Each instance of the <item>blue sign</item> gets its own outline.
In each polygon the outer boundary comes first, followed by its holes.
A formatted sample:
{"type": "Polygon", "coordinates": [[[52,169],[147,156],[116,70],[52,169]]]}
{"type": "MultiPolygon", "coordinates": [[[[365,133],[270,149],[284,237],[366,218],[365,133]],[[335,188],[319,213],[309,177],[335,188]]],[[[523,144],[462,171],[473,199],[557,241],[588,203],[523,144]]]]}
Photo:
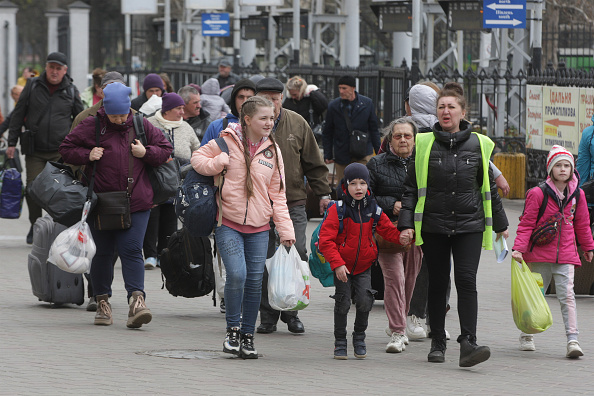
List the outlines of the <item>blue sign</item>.
{"type": "Polygon", "coordinates": [[[201,15],[202,19],[202,35],[205,36],[225,36],[225,37],[230,35],[230,22],[229,13],[204,13],[201,15]]]}
{"type": "Polygon", "coordinates": [[[483,28],[507,28],[526,29],[526,0],[483,0],[483,28]]]}

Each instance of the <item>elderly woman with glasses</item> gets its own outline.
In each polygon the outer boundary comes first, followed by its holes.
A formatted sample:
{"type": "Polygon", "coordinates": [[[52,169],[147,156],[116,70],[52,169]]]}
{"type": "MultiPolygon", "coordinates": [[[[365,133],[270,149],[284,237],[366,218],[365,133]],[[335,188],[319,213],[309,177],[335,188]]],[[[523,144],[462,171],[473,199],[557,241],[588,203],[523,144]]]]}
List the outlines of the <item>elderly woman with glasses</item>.
{"type": "MultiPolygon", "coordinates": [[[[415,142],[414,138],[418,131],[417,126],[403,117],[391,122],[386,129],[387,134],[385,140],[388,144],[388,151],[371,158],[367,165],[370,172],[370,186],[378,204],[393,222],[397,222],[402,204],[401,200],[404,189],[404,183],[407,173],[407,167],[412,157],[415,142]]],[[[416,280],[422,261],[422,253],[420,247],[412,246],[407,252],[397,251],[395,246],[385,246],[379,242],[379,255],[378,260],[383,273],[385,287],[384,294],[384,303],[389,325],[386,331],[391,338],[386,348],[387,353],[399,353],[404,350],[408,340],[405,334],[407,315],[416,280]]]]}

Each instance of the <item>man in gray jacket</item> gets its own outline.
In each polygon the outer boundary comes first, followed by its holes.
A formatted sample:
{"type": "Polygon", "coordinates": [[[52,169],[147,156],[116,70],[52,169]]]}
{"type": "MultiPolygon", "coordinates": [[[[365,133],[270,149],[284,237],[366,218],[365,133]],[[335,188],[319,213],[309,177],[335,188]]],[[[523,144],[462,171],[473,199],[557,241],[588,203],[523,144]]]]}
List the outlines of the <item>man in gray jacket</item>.
{"type": "MultiPolygon", "coordinates": [[[[48,161],[57,161],[60,157],[58,149],[64,138],[68,134],[73,120],[83,109],[78,89],[74,85],[70,77],[67,73],[68,68],[66,56],[59,52],[53,52],[48,55],[44,72],[39,77],[29,79],[13,111],[9,128],[8,148],[6,153],[9,159],[14,157],[15,147],[21,135],[22,127],[32,132],[30,142],[26,147],[20,147],[26,156],[25,161],[27,172],[26,185],[32,182],[43,169],[48,161]]],[[[32,244],[32,226],[41,214],[41,208],[27,196],[27,202],[31,227],[26,239],[28,244],[32,244]]]]}

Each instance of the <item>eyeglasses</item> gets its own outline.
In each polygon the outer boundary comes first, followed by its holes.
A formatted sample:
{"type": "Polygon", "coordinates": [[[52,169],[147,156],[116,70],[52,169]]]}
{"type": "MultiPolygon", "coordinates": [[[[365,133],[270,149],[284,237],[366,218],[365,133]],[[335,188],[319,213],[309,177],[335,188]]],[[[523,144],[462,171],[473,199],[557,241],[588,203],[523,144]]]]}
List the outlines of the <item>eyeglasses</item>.
{"type": "Polygon", "coordinates": [[[403,138],[406,138],[404,139],[409,140],[413,138],[413,135],[398,134],[394,134],[396,135],[393,135],[393,139],[399,140],[403,138]]]}

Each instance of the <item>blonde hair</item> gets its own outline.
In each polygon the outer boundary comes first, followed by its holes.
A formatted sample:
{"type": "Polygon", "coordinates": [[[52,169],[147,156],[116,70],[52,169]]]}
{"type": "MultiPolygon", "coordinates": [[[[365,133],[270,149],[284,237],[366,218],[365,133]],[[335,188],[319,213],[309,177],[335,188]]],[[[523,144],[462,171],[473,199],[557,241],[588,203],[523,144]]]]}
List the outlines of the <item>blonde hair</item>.
{"type": "Polygon", "coordinates": [[[299,76],[294,76],[288,80],[287,85],[286,83],[287,90],[298,90],[300,98],[301,97],[303,97],[305,93],[307,86],[307,84],[305,80],[299,76]]]}
{"type": "MultiPolygon", "coordinates": [[[[246,185],[245,183],[248,198],[253,196],[253,186],[250,167],[251,163],[251,159],[250,152],[247,140],[247,125],[245,121],[245,116],[253,117],[261,107],[269,107],[274,111],[274,104],[268,99],[261,96],[254,96],[247,99],[242,105],[240,113],[240,121],[243,135],[242,142],[244,150],[244,157],[246,168],[246,185]]],[[[276,143],[272,133],[268,137],[272,143],[275,155],[275,160],[280,179],[280,191],[284,190],[284,185],[280,168],[276,143]]]]}

